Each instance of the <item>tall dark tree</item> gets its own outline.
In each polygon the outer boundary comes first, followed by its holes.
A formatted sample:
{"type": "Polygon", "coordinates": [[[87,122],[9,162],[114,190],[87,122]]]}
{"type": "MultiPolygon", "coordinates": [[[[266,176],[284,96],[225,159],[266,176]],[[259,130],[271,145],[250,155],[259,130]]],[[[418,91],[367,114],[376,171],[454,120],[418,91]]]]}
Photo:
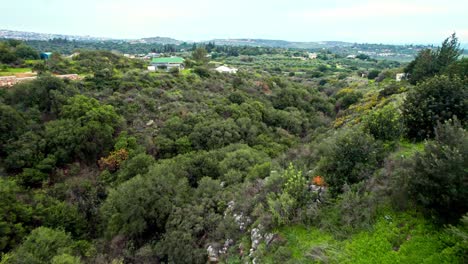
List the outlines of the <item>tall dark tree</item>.
{"type": "Polygon", "coordinates": [[[434,129],[438,122],[444,122],[456,115],[462,123],[466,122],[468,110],[468,90],[466,85],[459,77],[450,78],[446,76],[437,76],[418,85],[408,93],[403,105],[402,112],[403,120],[409,137],[418,139],[422,139],[434,136],[434,129]]]}
{"type": "Polygon", "coordinates": [[[405,68],[405,73],[409,73],[409,83],[415,84],[435,75],[444,72],[447,67],[456,62],[458,58],[462,53],[458,39],[454,33],[449,37],[443,41],[442,46],[435,51],[430,49],[425,49],[419,52],[415,59],[405,68]]]}

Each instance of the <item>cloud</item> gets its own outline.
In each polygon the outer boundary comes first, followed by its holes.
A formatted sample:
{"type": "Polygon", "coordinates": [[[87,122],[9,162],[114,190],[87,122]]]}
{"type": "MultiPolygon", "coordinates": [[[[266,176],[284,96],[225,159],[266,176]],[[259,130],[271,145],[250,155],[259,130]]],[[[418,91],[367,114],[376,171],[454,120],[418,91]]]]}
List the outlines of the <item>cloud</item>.
{"type": "Polygon", "coordinates": [[[459,29],[457,30],[453,30],[453,32],[449,32],[451,35],[451,33],[455,32],[457,36],[462,43],[468,43],[468,29],[459,29]]]}
{"type": "Polygon", "coordinates": [[[154,19],[161,20],[185,18],[195,18],[197,13],[184,6],[179,6],[163,4],[155,2],[146,2],[138,4],[133,3],[128,1],[122,1],[120,2],[115,2],[111,4],[104,2],[97,2],[95,6],[96,10],[104,14],[110,14],[114,17],[120,17],[123,19],[127,18],[131,18],[133,21],[137,20],[139,21],[147,19],[154,19]]]}
{"type": "Polygon", "coordinates": [[[405,17],[414,16],[429,15],[446,13],[451,10],[448,6],[427,2],[423,3],[402,1],[369,1],[348,6],[342,6],[331,8],[314,9],[295,12],[290,13],[289,16],[307,21],[328,20],[336,21],[351,20],[358,20],[374,18],[376,19],[405,17]]]}

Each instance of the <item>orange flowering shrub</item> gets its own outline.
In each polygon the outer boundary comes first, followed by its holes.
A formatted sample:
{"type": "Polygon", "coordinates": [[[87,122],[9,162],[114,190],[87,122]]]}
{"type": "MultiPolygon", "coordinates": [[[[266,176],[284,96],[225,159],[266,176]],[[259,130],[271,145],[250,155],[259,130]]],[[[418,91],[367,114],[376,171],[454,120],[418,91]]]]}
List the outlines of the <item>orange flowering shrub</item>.
{"type": "Polygon", "coordinates": [[[325,186],[325,182],[323,178],[324,177],[318,176],[314,176],[316,177],[313,177],[312,183],[315,185],[320,186],[325,186]]]}
{"type": "Polygon", "coordinates": [[[122,162],[128,159],[128,151],[125,149],[120,149],[110,153],[108,157],[102,157],[98,162],[99,168],[102,170],[106,169],[112,172],[116,171],[120,166],[122,162]]]}

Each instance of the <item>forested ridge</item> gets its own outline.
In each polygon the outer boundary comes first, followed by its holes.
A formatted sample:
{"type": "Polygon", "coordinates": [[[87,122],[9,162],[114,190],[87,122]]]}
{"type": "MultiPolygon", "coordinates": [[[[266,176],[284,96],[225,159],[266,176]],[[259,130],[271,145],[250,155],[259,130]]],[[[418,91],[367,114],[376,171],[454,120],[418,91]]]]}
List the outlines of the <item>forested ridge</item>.
{"type": "Polygon", "coordinates": [[[147,61],[125,57],[108,50],[77,49],[72,57],[60,56],[60,41],[48,60],[39,60],[39,51],[18,40],[0,41],[0,74],[30,67],[39,74],[36,79],[0,89],[0,263],[74,263],[438,263],[466,263],[468,259],[468,136],[466,131],[468,107],[468,63],[454,33],[437,48],[421,50],[411,63],[376,60],[366,56],[347,58],[324,49],[311,59],[307,50],[251,47],[218,47],[213,43],[175,48],[159,47],[164,56],[184,56],[186,69],[148,71],[147,61]],[[240,69],[234,74],[216,72],[214,68],[223,64],[240,69]],[[79,74],[80,80],[59,79],[55,74],[79,74]],[[394,80],[397,73],[404,73],[403,81],[394,80]]]}

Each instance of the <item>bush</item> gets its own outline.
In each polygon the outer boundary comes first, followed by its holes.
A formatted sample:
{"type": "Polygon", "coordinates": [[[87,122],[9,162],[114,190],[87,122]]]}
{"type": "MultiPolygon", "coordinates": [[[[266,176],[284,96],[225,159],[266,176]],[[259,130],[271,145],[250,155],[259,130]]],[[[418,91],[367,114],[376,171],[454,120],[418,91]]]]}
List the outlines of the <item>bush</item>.
{"type": "Polygon", "coordinates": [[[394,140],[399,138],[403,133],[403,125],[399,111],[393,105],[387,105],[381,109],[375,110],[371,112],[366,116],[363,119],[364,130],[374,136],[375,139],[386,140],[394,140]]]}
{"type": "Polygon", "coordinates": [[[13,248],[20,243],[24,236],[30,231],[30,226],[32,221],[33,213],[32,207],[22,201],[24,196],[23,191],[14,181],[5,179],[4,177],[0,177],[0,248],[0,252],[4,252],[13,248]]]}
{"type": "Polygon", "coordinates": [[[163,233],[166,221],[172,210],[175,201],[181,202],[180,195],[186,195],[188,186],[186,179],[178,179],[164,166],[154,167],[144,176],[139,175],[121,184],[115,189],[110,191],[109,195],[101,208],[102,215],[109,238],[120,235],[139,241],[154,237],[163,233]]]}
{"type": "Polygon", "coordinates": [[[348,108],[351,105],[357,102],[363,97],[362,93],[361,93],[350,88],[346,88],[341,90],[336,94],[336,96],[337,102],[335,108],[339,110],[348,108]]]}
{"type": "Polygon", "coordinates": [[[423,153],[417,153],[414,157],[408,170],[409,192],[416,202],[432,212],[435,212],[442,220],[451,221],[455,221],[464,213],[468,212],[468,183],[466,180],[466,168],[468,168],[468,133],[455,121],[453,124],[447,123],[443,125],[439,125],[436,130],[436,137],[434,141],[426,143],[425,148],[423,153]]]}
{"type": "Polygon", "coordinates": [[[10,256],[8,263],[17,264],[23,263],[42,264],[50,263],[55,256],[59,256],[65,254],[72,255],[74,250],[74,242],[69,235],[64,232],[44,227],[39,227],[31,232],[31,233],[26,239],[14,252],[12,256],[10,256]]]}
{"type": "Polygon", "coordinates": [[[333,194],[341,193],[342,189],[345,184],[355,184],[370,177],[376,168],[381,158],[381,147],[379,143],[375,141],[371,135],[362,132],[358,130],[347,130],[334,137],[331,142],[326,143],[330,148],[326,150],[319,162],[316,169],[317,174],[323,176],[330,189],[333,194]]]}
{"type": "Polygon", "coordinates": [[[209,69],[206,68],[206,67],[198,66],[200,67],[195,67],[193,71],[198,75],[203,78],[207,78],[210,77],[211,73],[210,73],[209,69]]]}
{"type": "Polygon", "coordinates": [[[402,109],[403,120],[409,137],[418,139],[422,139],[434,136],[434,129],[438,121],[442,123],[456,115],[462,123],[466,122],[468,105],[468,90],[466,85],[458,77],[450,78],[446,76],[436,76],[417,86],[409,92],[404,102],[402,109]]]}
{"type": "Polygon", "coordinates": [[[380,72],[379,70],[371,70],[368,75],[367,78],[371,80],[373,80],[379,76],[380,72]]]}

